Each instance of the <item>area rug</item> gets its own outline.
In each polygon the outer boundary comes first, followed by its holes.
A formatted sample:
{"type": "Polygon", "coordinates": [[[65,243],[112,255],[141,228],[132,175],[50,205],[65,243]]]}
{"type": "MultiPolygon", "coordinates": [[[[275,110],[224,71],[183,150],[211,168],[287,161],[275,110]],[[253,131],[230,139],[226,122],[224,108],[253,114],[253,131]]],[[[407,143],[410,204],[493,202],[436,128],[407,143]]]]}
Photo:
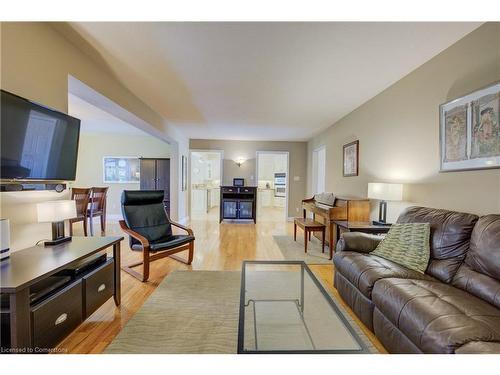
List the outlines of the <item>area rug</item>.
{"type": "Polygon", "coordinates": [[[292,260],[303,261],[307,264],[332,264],[332,260],[329,259],[329,248],[325,244],[325,252],[322,254],[321,247],[321,242],[317,239],[313,237],[308,244],[308,253],[304,252],[304,237],[297,235],[297,241],[294,241],[293,236],[287,235],[274,235],[273,237],[281,252],[285,260],[292,260]]]}
{"type": "MultiPolygon", "coordinates": [[[[140,309],[105,350],[106,354],[130,354],[153,353],[173,354],[192,353],[235,354],[237,349],[240,283],[241,273],[225,271],[175,271],[168,276],[156,289],[140,309]]],[[[377,352],[372,344],[341,306],[337,303],[343,314],[372,353],[377,352]]]]}
{"type": "Polygon", "coordinates": [[[241,272],[217,271],[175,271],[166,277],[134,316],[106,349],[104,353],[236,353],[239,309],[240,280],[241,272]]]}

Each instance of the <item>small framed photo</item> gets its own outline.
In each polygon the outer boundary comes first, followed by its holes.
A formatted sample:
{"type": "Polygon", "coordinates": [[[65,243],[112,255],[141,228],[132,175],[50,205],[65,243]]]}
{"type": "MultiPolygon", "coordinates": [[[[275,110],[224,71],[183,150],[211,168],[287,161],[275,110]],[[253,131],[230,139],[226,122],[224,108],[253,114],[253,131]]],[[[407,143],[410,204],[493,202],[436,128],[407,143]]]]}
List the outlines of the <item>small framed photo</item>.
{"type": "Polygon", "coordinates": [[[358,176],[359,170],[359,140],[343,145],[343,176],[345,177],[358,176]]]}
{"type": "Polygon", "coordinates": [[[140,165],[139,158],[135,157],[103,157],[103,183],[140,183],[140,165]]]}
{"type": "Polygon", "coordinates": [[[440,172],[461,171],[479,169],[500,168],[500,81],[464,96],[440,105],[440,172]]]}

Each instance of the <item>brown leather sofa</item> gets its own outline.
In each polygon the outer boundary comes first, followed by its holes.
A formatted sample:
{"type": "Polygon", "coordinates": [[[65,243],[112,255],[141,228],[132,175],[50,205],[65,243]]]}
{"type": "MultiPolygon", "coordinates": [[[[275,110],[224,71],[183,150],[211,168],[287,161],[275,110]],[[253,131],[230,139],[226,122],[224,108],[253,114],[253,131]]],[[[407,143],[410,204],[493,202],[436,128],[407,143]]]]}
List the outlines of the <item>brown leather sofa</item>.
{"type": "Polygon", "coordinates": [[[488,215],[480,217],[471,214],[420,207],[409,207],[398,218],[397,223],[426,222],[431,224],[431,236],[430,240],[431,258],[425,274],[415,272],[388,260],[370,254],[381,240],[377,236],[359,233],[345,233],[338,243],[334,258],[335,270],[334,283],[341,296],[365,325],[373,331],[388,351],[392,353],[500,353],[500,215],[488,215]]]}

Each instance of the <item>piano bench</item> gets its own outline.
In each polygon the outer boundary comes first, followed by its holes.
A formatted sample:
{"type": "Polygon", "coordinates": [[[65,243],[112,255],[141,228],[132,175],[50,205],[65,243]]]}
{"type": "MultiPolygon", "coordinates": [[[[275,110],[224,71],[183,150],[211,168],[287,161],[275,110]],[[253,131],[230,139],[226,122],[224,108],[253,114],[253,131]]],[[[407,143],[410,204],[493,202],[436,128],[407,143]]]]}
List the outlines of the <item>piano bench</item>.
{"type": "Polygon", "coordinates": [[[308,243],[311,239],[311,232],[322,232],[322,251],[324,254],[325,243],[325,239],[326,227],[324,224],[317,222],[312,219],[306,218],[294,218],[294,242],[297,238],[297,227],[300,227],[304,232],[304,239],[305,253],[307,253],[307,249],[308,243]]]}

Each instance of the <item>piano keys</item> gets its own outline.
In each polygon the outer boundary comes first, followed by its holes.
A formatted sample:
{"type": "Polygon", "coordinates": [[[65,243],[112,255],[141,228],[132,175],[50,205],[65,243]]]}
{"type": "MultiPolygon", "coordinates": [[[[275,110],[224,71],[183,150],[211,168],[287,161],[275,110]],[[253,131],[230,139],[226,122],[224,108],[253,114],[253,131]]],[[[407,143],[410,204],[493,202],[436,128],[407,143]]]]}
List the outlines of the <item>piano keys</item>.
{"type": "Polygon", "coordinates": [[[313,213],[313,219],[326,225],[326,242],[330,250],[330,259],[332,259],[335,245],[338,240],[336,236],[335,220],[368,222],[370,218],[370,204],[369,199],[352,197],[335,197],[333,205],[329,205],[318,202],[315,197],[303,200],[302,199],[303,217],[306,218],[308,210],[313,213]],[[333,242],[333,246],[329,245],[333,242]]]}

